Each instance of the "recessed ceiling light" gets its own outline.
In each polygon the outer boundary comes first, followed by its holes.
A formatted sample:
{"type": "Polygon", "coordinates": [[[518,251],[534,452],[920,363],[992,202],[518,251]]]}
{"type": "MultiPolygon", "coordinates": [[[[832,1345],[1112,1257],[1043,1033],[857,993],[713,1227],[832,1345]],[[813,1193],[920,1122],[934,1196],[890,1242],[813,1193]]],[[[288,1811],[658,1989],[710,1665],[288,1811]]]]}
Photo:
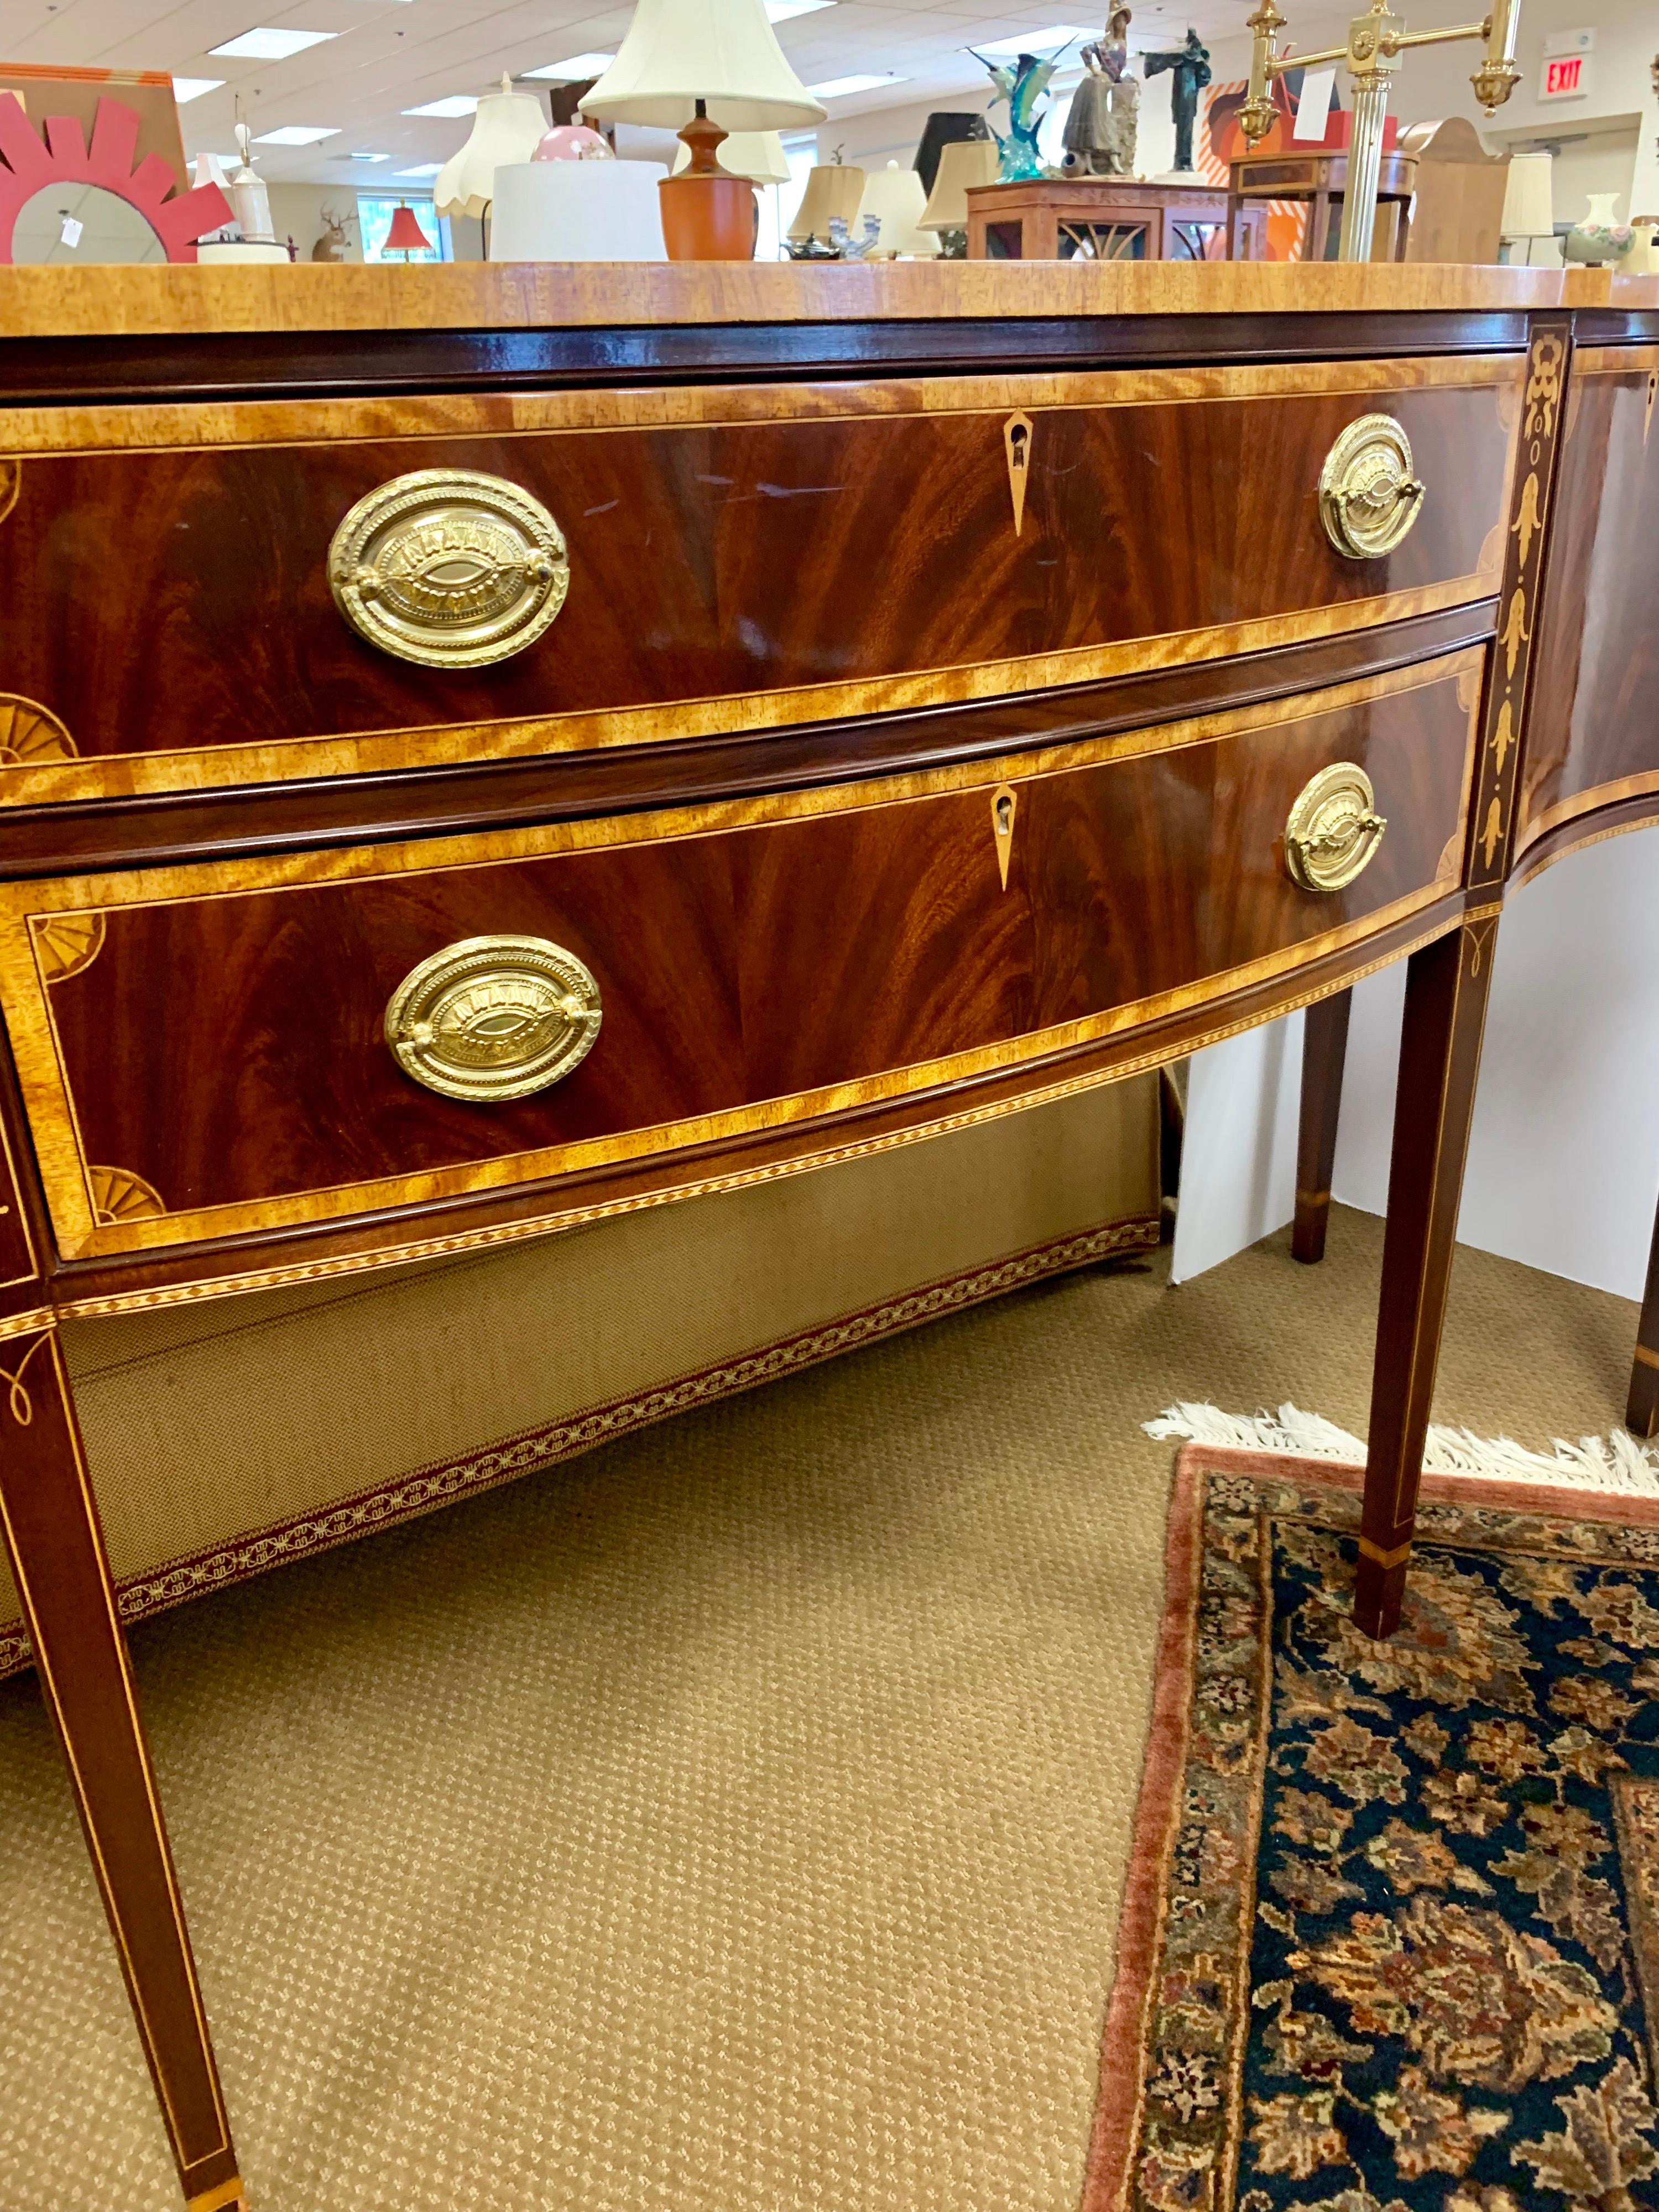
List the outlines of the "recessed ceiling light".
{"type": "Polygon", "coordinates": [[[387,162],[392,157],[384,153],[358,151],[332,157],[337,160],[375,164],[387,162]]]}
{"type": "Polygon", "coordinates": [[[971,51],[982,54],[1014,55],[1023,52],[1042,55],[1050,48],[1063,47],[1073,42],[1097,39],[1101,35],[1097,29],[1060,24],[988,42],[975,42],[971,51]]]}
{"type": "Polygon", "coordinates": [[[254,143],[293,147],[313,144],[338,134],[338,128],[332,126],[308,126],[292,125],[281,127],[268,132],[256,135],[254,143]]]}
{"type": "Polygon", "coordinates": [[[437,163],[429,163],[405,169],[396,173],[398,178],[428,179],[437,177],[443,165],[437,163]]]}
{"type": "MultiPolygon", "coordinates": [[[[587,52],[571,57],[559,64],[548,65],[522,72],[526,77],[533,79],[574,82],[599,76],[615,62],[616,54],[609,52],[587,52]]],[[[810,4],[824,4],[824,0],[810,0],[810,4]]]]}
{"type": "Polygon", "coordinates": [[[898,76],[854,74],[827,81],[807,88],[811,96],[822,100],[830,100],[854,94],[904,82],[908,81],[898,76]]]}
{"type": "Polygon", "coordinates": [[[194,77],[176,76],[172,79],[175,102],[179,105],[186,104],[215,89],[221,88],[226,81],[194,77]]]}
{"type": "Polygon", "coordinates": [[[258,27],[210,50],[216,56],[257,59],[283,59],[338,36],[335,33],[258,27]]]}
{"type": "Polygon", "coordinates": [[[479,100],[474,96],[452,95],[402,111],[404,115],[412,117],[453,118],[476,114],[479,100]]]}
{"type": "Polygon", "coordinates": [[[835,0],[766,0],[766,12],[769,20],[775,23],[811,12],[835,3],[835,0]]]}

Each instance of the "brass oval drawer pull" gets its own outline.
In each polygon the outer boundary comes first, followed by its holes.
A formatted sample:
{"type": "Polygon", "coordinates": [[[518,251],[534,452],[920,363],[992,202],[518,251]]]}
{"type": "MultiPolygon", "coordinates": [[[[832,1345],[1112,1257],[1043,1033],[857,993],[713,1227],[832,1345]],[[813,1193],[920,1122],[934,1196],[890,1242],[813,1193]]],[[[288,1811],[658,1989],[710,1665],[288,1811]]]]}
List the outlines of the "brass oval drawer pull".
{"type": "Polygon", "coordinates": [[[416,965],[395,989],[384,1016],[386,1040],[404,1071],[431,1091],[471,1102],[512,1099],[544,1089],[572,1072],[592,1047],[603,1020],[599,985],[582,961],[550,940],[520,936],[487,936],[457,941],[416,965]]]}
{"type": "Polygon", "coordinates": [[[1376,559],[1399,546],[1422,512],[1425,487],[1413,476],[1412,449],[1404,428],[1390,416],[1378,413],[1362,416],[1342,430],[1326,459],[1319,481],[1319,508],[1330,543],[1348,559],[1376,559]]]}
{"type": "Polygon", "coordinates": [[[1388,822],[1375,811],[1373,786],[1364,769],[1353,763],[1338,763],[1322,769],[1310,780],[1291,805],[1285,832],[1285,867],[1294,881],[1304,890],[1324,892],[1340,890],[1353,883],[1375,856],[1388,822]]]}
{"type": "Polygon", "coordinates": [[[368,642],[399,659],[438,667],[471,667],[502,660],[523,650],[547,630],[562,609],[570,580],[565,541],[555,518],[534,497],[507,480],[472,471],[434,469],[398,476],[357,501],[339,525],[328,548],[327,577],[337,605],[350,626],[368,642]]]}

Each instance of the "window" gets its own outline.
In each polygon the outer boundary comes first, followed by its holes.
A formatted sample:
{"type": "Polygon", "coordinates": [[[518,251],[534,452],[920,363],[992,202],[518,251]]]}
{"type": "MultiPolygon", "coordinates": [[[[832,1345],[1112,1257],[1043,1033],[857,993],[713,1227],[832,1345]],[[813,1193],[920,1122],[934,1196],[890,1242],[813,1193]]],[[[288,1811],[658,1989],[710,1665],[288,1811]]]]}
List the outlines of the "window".
{"type": "MultiPolygon", "coordinates": [[[[358,222],[364,263],[374,263],[387,258],[383,249],[398,207],[406,204],[416,218],[422,233],[434,242],[435,251],[428,254],[411,253],[406,258],[414,262],[454,259],[449,219],[437,217],[433,199],[401,195],[386,196],[361,193],[357,196],[358,222]]],[[[395,250],[390,258],[395,262],[405,258],[395,250]]]]}

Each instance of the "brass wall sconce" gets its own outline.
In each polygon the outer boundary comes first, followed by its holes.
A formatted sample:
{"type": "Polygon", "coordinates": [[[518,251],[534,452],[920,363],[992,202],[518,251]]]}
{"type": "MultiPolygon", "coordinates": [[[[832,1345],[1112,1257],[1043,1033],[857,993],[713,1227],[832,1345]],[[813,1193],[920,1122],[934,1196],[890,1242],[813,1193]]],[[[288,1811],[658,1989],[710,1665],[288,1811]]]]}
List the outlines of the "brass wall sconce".
{"type": "Polygon", "coordinates": [[[1273,0],[1261,0],[1248,21],[1254,40],[1249,93],[1237,118],[1247,141],[1253,146],[1267,135],[1278,112],[1271,97],[1272,81],[1291,68],[1303,69],[1346,61],[1352,82],[1353,122],[1338,254],[1345,261],[1369,260],[1375,222],[1383,130],[1391,79],[1399,70],[1401,54],[1409,47],[1475,39],[1486,41],[1486,58],[1470,80],[1488,115],[1506,101],[1521,76],[1513,61],[1518,28],[1519,0],[1493,0],[1492,11],[1482,22],[1411,33],[1384,0],[1372,0],[1368,12],[1351,21],[1346,45],[1284,60],[1277,52],[1278,37],[1287,23],[1273,0]]]}

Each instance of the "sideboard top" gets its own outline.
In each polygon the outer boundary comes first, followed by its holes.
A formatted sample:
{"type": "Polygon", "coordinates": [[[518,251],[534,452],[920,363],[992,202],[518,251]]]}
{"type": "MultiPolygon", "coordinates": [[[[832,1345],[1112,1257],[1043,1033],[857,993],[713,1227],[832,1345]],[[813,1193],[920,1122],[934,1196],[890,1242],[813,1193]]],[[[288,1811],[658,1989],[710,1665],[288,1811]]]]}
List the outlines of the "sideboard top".
{"type": "Polygon", "coordinates": [[[1614,278],[1604,270],[1424,264],[901,262],[884,264],[480,264],[391,265],[0,267],[0,337],[147,337],[365,330],[467,330],[1047,317],[1520,311],[1555,307],[1659,307],[1659,277],[1614,278]]]}

